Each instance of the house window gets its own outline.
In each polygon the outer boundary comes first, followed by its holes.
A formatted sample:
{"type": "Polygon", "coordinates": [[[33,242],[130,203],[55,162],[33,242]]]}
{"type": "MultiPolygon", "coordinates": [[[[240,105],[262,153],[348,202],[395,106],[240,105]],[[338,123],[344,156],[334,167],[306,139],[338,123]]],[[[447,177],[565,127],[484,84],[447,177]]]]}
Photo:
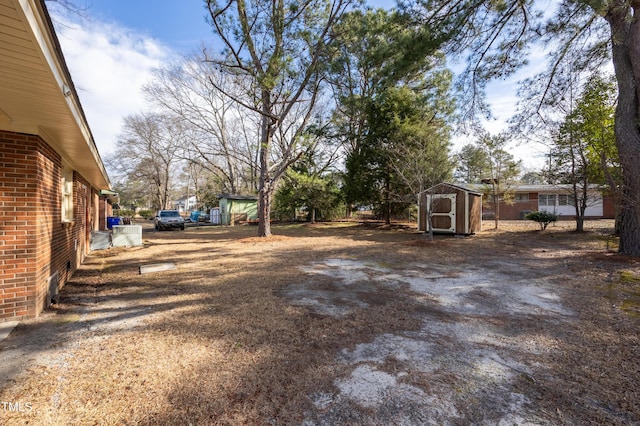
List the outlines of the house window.
{"type": "Polygon", "coordinates": [[[561,206],[565,206],[570,205],[569,199],[569,195],[563,194],[559,194],[558,197],[558,205],[561,206]]]}
{"type": "Polygon", "coordinates": [[[515,202],[518,203],[525,203],[529,201],[529,194],[527,193],[516,193],[515,196],[515,202]]]}
{"type": "Polygon", "coordinates": [[[539,194],[538,198],[538,202],[539,206],[555,206],[556,204],[556,195],[554,194],[539,194]]]}
{"type": "Polygon", "coordinates": [[[73,170],[68,166],[64,165],[63,170],[61,182],[62,196],[62,222],[71,222],[74,220],[73,203],[73,170]]]}

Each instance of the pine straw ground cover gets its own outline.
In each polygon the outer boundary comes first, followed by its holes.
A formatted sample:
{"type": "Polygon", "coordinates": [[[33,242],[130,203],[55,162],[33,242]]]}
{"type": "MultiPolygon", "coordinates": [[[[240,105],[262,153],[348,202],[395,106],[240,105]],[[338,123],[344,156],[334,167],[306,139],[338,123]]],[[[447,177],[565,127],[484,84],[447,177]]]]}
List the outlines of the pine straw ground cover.
{"type": "Polygon", "coordinates": [[[438,237],[431,243],[411,227],[355,223],[275,226],[272,239],[255,239],[255,227],[192,227],[185,231],[154,232],[145,224],[144,247],[94,252],[63,291],[60,303],[36,320],[23,321],[0,346],[0,424],[67,425],[71,424],[138,425],[173,424],[519,424],[640,424],[640,265],[637,259],[616,255],[611,222],[590,222],[584,234],[570,232],[571,222],[562,222],[541,233],[531,222],[502,223],[499,231],[489,229],[469,238],[438,237]],[[140,275],[139,266],[161,262],[175,262],[176,270],[140,275]]]}

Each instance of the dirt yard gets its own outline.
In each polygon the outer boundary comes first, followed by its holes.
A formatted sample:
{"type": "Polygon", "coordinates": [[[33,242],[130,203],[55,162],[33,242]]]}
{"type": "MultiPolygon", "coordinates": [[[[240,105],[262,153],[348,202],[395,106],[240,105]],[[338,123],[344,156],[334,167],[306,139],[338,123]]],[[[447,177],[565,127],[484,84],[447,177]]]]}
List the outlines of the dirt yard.
{"type": "Polygon", "coordinates": [[[22,322],[0,345],[0,424],[59,425],[255,424],[304,425],[513,425],[640,424],[640,259],[618,256],[610,222],[589,222],[586,234],[570,232],[571,222],[561,223],[541,233],[533,222],[502,223],[500,231],[488,229],[472,237],[439,236],[431,243],[411,227],[353,223],[274,226],[272,239],[255,239],[255,227],[193,227],[183,231],[155,232],[145,223],[144,247],[111,249],[93,253],[61,294],[61,301],[38,319],[22,322]],[[177,269],[140,275],[139,267],[162,262],[174,262],[177,269]]]}

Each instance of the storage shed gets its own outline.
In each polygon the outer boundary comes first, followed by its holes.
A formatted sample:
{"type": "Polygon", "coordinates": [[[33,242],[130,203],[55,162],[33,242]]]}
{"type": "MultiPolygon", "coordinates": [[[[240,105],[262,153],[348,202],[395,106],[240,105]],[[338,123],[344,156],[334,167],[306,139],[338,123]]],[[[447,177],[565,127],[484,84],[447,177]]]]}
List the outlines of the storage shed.
{"type": "Polygon", "coordinates": [[[252,222],[258,220],[257,197],[253,196],[247,196],[227,194],[221,194],[219,197],[219,208],[221,224],[224,225],[235,225],[241,222],[252,222]]]}
{"type": "Polygon", "coordinates": [[[482,193],[449,183],[441,183],[419,193],[418,231],[428,232],[428,219],[430,215],[433,231],[437,233],[447,233],[469,235],[481,230],[482,222],[482,193]]]}

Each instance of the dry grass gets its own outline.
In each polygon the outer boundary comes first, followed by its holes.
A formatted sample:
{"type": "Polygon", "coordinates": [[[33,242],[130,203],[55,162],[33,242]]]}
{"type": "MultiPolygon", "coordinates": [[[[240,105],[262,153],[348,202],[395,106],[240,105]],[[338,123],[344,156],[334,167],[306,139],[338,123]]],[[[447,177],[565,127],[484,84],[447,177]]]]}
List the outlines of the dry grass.
{"type": "MultiPolygon", "coordinates": [[[[310,278],[301,268],[325,258],[359,259],[397,272],[417,264],[452,265],[452,275],[468,266],[497,261],[518,261],[522,268],[543,269],[563,296],[563,304],[577,314],[571,323],[545,324],[496,316],[489,321],[496,327],[532,335],[547,349],[537,354],[523,355],[523,362],[541,366],[538,372],[518,375],[511,387],[530,398],[532,418],[554,424],[623,424],[640,423],[640,343],[637,337],[640,269],[637,259],[620,257],[609,251],[616,240],[609,236],[611,222],[588,222],[588,233],[571,233],[571,223],[561,222],[541,233],[534,223],[514,222],[493,231],[487,222],[484,231],[470,238],[438,237],[431,243],[409,226],[382,227],[378,224],[334,224],[274,226],[274,238],[255,239],[255,227],[200,227],[181,232],[145,232],[143,248],[114,249],[93,254],[64,290],[60,304],[37,320],[23,322],[10,338],[0,343],[0,358],[19,347],[30,348],[23,361],[0,388],[0,401],[28,401],[33,409],[21,412],[0,411],[0,424],[150,424],[299,424],[320,410],[311,396],[320,392],[336,392],[336,381],[349,375],[353,367],[335,360],[338,354],[381,336],[419,331],[426,318],[451,323],[461,319],[421,299],[405,287],[398,289],[376,287],[362,296],[367,305],[338,318],[290,302],[284,291],[310,278]],[[171,261],[178,265],[177,270],[139,276],[139,265],[171,261]]],[[[418,371],[402,380],[431,393],[454,382],[463,391],[468,384],[453,372],[431,375],[418,371]]],[[[487,415],[460,406],[452,424],[479,422],[487,415]]],[[[404,367],[401,361],[389,357],[384,364],[383,371],[392,372],[404,367]]],[[[362,416],[343,419],[348,424],[366,423],[366,410],[352,408],[362,416]]],[[[316,283],[331,290],[331,279],[316,283]]]]}

